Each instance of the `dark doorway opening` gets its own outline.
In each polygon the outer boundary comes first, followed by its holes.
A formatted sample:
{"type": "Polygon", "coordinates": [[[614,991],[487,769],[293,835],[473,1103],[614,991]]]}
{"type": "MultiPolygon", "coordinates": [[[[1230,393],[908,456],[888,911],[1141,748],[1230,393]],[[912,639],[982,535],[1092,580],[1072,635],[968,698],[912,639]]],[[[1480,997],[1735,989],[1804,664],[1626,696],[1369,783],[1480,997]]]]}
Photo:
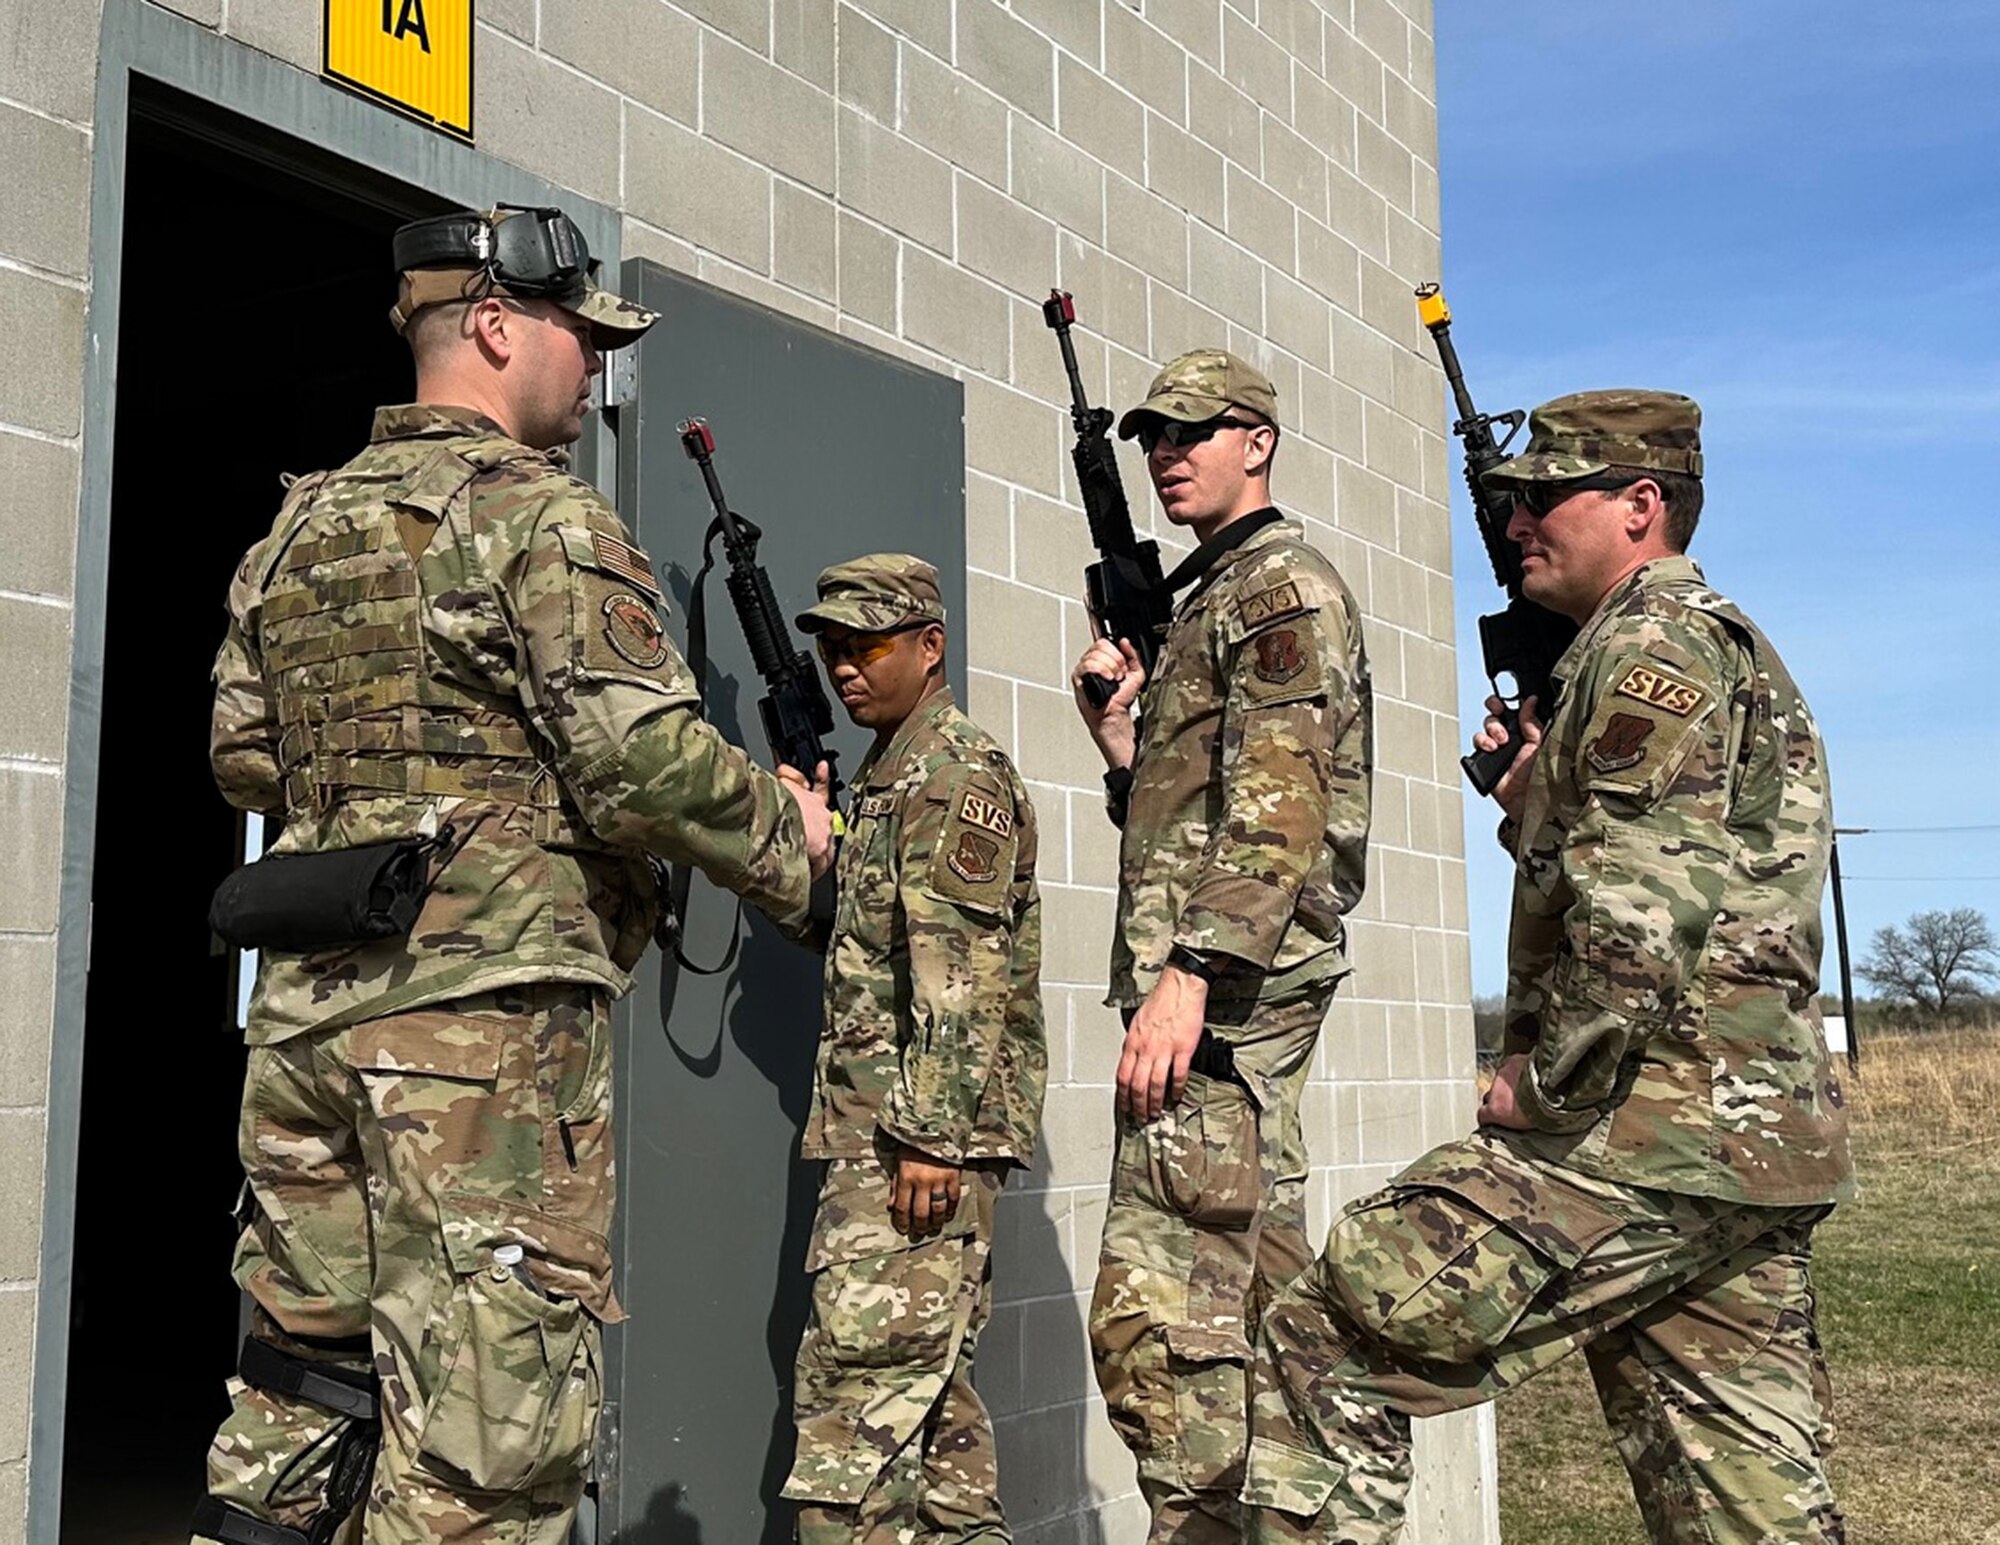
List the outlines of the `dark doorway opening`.
{"type": "Polygon", "coordinates": [[[244,551],[267,531],[280,497],[279,475],[339,464],[361,448],[376,404],[406,400],[412,388],[409,354],[387,325],[389,236],[398,223],[442,208],[435,198],[207,104],[134,78],[126,169],[110,558],[64,1448],[61,1539],[68,1545],[180,1545],[203,1482],[205,1448],[223,1414],[238,1343],[239,1303],[227,1274],[239,1173],[234,1137],[243,1066],[233,957],[212,954],[204,915],[212,888],[238,859],[239,821],[215,791],[207,768],[208,672],[223,631],[225,588],[244,551]]]}

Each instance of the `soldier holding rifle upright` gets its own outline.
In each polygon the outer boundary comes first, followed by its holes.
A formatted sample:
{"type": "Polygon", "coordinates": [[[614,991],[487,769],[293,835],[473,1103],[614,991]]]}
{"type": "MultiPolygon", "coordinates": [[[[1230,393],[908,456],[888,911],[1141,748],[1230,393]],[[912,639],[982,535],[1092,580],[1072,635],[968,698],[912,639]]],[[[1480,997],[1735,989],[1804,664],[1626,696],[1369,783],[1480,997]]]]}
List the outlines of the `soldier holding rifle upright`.
{"type": "MultiPolygon", "coordinates": [[[[1249,1340],[1262,1304],[1309,1260],[1302,1187],[1308,1169],[1298,1105],[1333,989],[1349,970],[1342,919],[1362,894],[1369,813],[1371,697],[1357,605],[1334,568],[1270,502],[1270,475],[1280,436],[1275,388],[1259,370],[1224,350],[1200,349],[1168,362],[1118,432],[1141,442],[1162,512],[1201,544],[1162,584],[1164,627],[1151,680],[1132,637],[1099,638],[1077,663],[1072,679],[1079,711],[1106,760],[1109,817],[1123,829],[1109,996],[1128,1024],[1116,1077],[1117,1151],[1089,1333],[1111,1421],[1136,1456],[1157,1545],[1219,1545],[1240,1539],[1238,1500],[1247,1437],[1249,1340]]],[[[1079,467],[1109,463],[1109,446],[1078,446],[1079,467]]]]}
{"type": "Polygon", "coordinates": [[[565,1541],[591,1461],[603,1379],[598,1327],[622,1317],[612,1279],[611,997],[624,991],[655,924],[654,859],[691,864],[793,928],[805,926],[810,873],[831,861],[825,802],[760,770],[702,719],[695,682],[664,631],[653,565],[600,494],[564,470],[606,350],[635,343],[655,316],[595,286],[584,236],[559,209],[503,209],[422,220],[396,233],[400,294],[391,317],[416,359],[416,403],[379,410],[370,444],[343,468],[299,480],[237,573],[216,673],[212,767],[231,803],[284,820],[275,854],[237,872],[216,909],[235,943],[262,948],[239,1144],[247,1180],[234,1276],[253,1300],[249,1333],[192,1532],[225,1545],[320,1545],[359,1526],[366,1541],[565,1541]]]}
{"type": "Polygon", "coordinates": [[[1505,815],[1499,836],[1516,861],[1504,1056],[1472,1137],[1438,1148],[1336,1220],[1321,1258],[1280,1295],[1263,1320],[1246,1500],[1252,1540],[1387,1545],[1399,1535],[1410,1481],[1410,1418],[1476,1406],[1581,1350],[1657,1545],[1837,1545],[1846,1534],[1827,1482],[1828,1397],[1808,1270],[1813,1229],[1852,1187],[1845,1114],[1815,1005],[1830,814],[1821,739],[1800,692],[1765,635],[1685,556],[1704,499],[1697,404],[1675,393],[1629,390],[1577,393],[1536,409],[1526,452],[1483,470],[1484,485],[1509,497],[1521,597],[1581,628],[1549,672],[1552,702],[1522,701],[1511,737],[1497,696],[1475,744],[1482,756],[1513,748],[1493,791],[1505,815]]]}

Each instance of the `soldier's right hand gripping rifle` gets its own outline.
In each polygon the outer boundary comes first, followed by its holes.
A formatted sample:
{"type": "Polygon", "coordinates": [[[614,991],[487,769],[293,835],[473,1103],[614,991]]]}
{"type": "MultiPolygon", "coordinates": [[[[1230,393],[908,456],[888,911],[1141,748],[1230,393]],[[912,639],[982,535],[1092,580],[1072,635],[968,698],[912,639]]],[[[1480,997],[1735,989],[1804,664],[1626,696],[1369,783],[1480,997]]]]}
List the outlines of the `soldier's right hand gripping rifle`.
{"type": "Polygon", "coordinates": [[[1525,598],[1523,591],[1520,547],[1506,535],[1514,503],[1508,494],[1482,485],[1481,475],[1506,459],[1506,448],[1525,420],[1520,408],[1497,415],[1482,414],[1473,405],[1450,335],[1451,314],[1437,284],[1425,284],[1415,290],[1421,319],[1433,337],[1458,415],[1451,432],[1461,440],[1476,522],[1496,579],[1509,597],[1505,610],[1478,618],[1483,661],[1493,692],[1505,705],[1498,716],[1507,732],[1507,742],[1491,751],[1474,750],[1460,760],[1467,777],[1479,795],[1491,795],[1521,748],[1520,710],[1525,698],[1534,697],[1544,718],[1551,708],[1551,671],[1577,633],[1576,623],[1525,598]],[[1512,681],[1511,692],[1502,685],[1503,677],[1512,681]],[[1496,441],[1495,426],[1505,431],[1496,441]]]}
{"type": "MultiPolygon", "coordinates": [[[[1072,457],[1093,544],[1102,556],[1085,570],[1086,604],[1101,635],[1115,644],[1122,638],[1132,645],[1150,681],[1172,617],[1172,597],[1164,583],[1157,542],[1136,538],[1108,430],[1115,420],[1111,409],[1089,405],[1069,333],[1076,314],[1070,293],[1053,288],[1043,307],[1045,322],[1056,333],[1071,393],[1071,413],[1077,436],[1072,457]]],[[[1101,710],[1110,702],[1118,684],[1094,673],[1083,676],[1083,691],[1093,706],[1101,710]]]]}

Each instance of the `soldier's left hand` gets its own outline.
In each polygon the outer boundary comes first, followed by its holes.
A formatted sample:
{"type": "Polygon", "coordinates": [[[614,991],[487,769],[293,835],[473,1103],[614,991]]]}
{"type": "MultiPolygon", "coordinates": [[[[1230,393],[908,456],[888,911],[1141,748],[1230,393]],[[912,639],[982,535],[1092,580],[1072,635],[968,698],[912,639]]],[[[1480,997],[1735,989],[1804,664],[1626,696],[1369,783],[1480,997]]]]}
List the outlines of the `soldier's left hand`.
{"type": "Polygon", "coordinates": [[[1178,1101],[1202,1033],[1206,1003],[1206,984],[1199,978],[1170,964],[1129,1024],[1117,1073],[1116,1109],[1138,1123],[1150,1123],[1178,1101]]]}
{"type": "Polygon", "coordinates": [[[891,1200],[892,1222],[897,1231],[914,1242],[939,1232],[955,1213],[961,1196],[962,1168],[940,1162],[918,1149],[902,1143],[899,1150],[891,1200]]]}
{"type": "Polygon", "coordinates": [[[1516,1130],[1532,1130],[1532,1124],[1516,1105],[1515,1092],[1520,1080],[1527,1072],[1528,1054],[1517,1053],[1504,1059],[1496,1069],[1492,1085],[1482,1100],[1478,1112],[1478,1124],[1485,1126],[1493,1126],[1516,1130]]]}

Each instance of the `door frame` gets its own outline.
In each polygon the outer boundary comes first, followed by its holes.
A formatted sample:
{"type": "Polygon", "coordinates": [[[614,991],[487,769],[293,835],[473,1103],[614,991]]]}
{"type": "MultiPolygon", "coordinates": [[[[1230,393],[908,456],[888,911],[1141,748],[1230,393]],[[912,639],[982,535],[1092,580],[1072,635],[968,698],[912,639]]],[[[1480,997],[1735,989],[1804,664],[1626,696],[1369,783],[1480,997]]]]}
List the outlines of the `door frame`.
{"type": "MultiPolygon", "coordinates": [[[[618,211],[390,113],[281,60],[141,0],[103,0],[93,141],[82,453],[54,1004],[29,1444],[27,1538],[30,1545],[59,1545],[77,1170],[100,755],[124,224],[123,204],[135,82],[171,87],[260,128],[307,141],[351,169],[358,185],[386,176],[467,208],[499,203],[559,204],[578,222],[609,277],[619,273],[621,224],[618,211]]],[[[603,487],[616,488],[616,440],[602,413],[578,449],[578,466],[603,487]]],[[[309,173],[312,180],[343,185],[339,177],[309,173]]],[[[218,596],[228,576],[214,577],[218,596]]]]}

